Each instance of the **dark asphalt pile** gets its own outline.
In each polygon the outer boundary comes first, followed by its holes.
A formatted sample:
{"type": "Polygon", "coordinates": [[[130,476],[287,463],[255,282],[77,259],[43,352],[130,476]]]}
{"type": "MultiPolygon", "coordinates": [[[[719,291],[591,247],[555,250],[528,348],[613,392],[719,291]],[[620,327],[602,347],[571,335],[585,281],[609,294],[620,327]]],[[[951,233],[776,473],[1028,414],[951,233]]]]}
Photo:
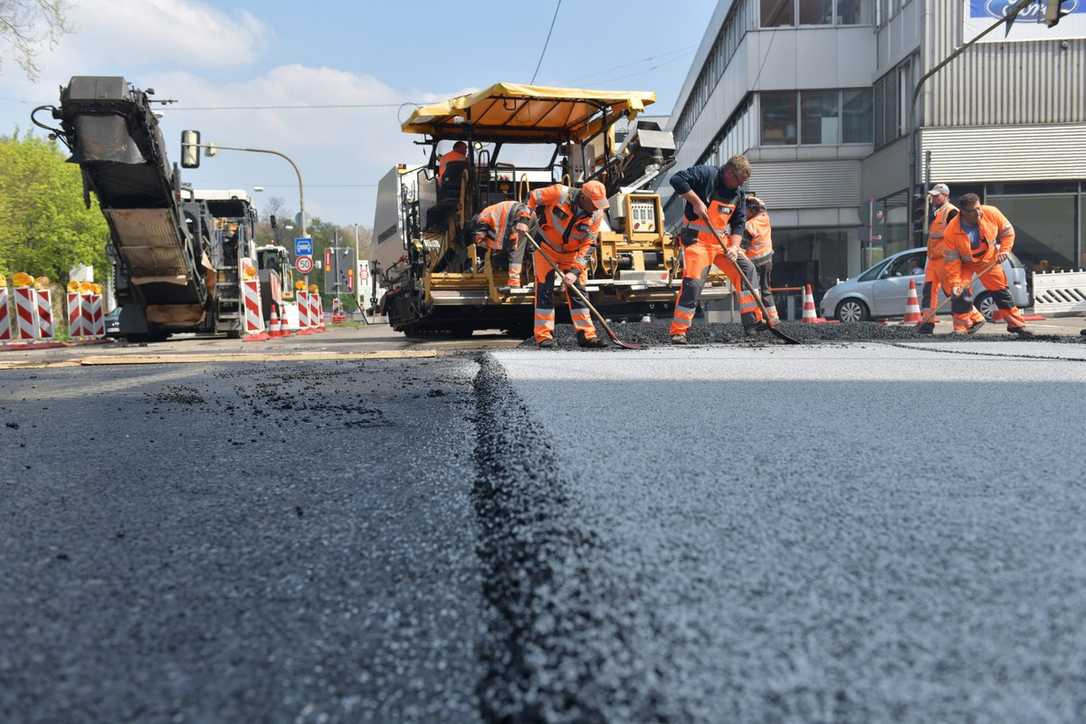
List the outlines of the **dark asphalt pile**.
{"type": "Polygon", "coordinates": [[[474,690],[484,671],[475,651],[484,607],[471,496],[475,365],[468,360],[262,365],[111,367],[0,373],[0,559],[0,722],[469,722],[478,720],[474,690]]]}
{"type": "MultiPolygon", "coordinates": [[[[873,322],[864,322],[845,324],[807,324],[799,322],[782,322],[780,328],[785,334],[805,344],[864,342],[875,342],[1008,341],[1020,339],[1014,335],[994,336],[951,336],[945,333],[934,335],[919,335],[911,325],[886,325],[873,322]]],[[[785,344],[767,330],[747,336],[739,323],[699,323],[690,328],[687,335],[690,345],[734,345],[754,347],[785,344]]],[[[629,323],[613,324],[612,328],[622,341],[647,346],[670,346],[669,320],[657,320],[650,323],[629,323]]],[[[576,335],[571,325],[560,324],[556,326],[555,339],[562,349],[576,349],[576,335]]],[[[1039,335],[1031,340],[1078,344],[1086,341],[1086,337],[1039,335]]],[[[534,341],[528,338],[521,346],[535,348],[534,341]]],[[[602,328],[597,327],[601,339],[610,342],[602,328]]]]}

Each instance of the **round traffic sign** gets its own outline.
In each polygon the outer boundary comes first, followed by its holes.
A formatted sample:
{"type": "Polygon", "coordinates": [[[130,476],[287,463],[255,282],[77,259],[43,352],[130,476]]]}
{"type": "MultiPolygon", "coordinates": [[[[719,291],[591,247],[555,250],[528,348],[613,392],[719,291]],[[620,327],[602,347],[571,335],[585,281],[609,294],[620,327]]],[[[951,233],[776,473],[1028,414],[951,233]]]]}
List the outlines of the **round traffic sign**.
{"type": "Polygon", "coordinates": [[[295,267],[298,272],[302,274],[309,274],[313,269],[313,259],[309,256],[298,256],[295,261],[295,267]]]}

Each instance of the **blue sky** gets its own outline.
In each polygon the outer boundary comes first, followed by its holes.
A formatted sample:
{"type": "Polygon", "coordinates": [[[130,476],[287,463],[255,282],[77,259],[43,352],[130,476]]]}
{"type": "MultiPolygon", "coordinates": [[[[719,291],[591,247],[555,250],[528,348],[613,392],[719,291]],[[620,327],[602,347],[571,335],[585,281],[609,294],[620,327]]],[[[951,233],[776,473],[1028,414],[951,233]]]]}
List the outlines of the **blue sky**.
{"type": "MultiPolygon", "coordinates": [[[[554,2],[514,3],[492,1],[375,3],[200,0],[74,0],[72,33],[56,48],[43,53],[41,79],[33,84],[10,62],[0,69],[0,121],[26,128],[31,105],[56,101],[56,87],[75,74],[120,74],[142,87],[155,86],[159,98],[176,98],[185,106],[392,103],[440,98],[501,80],[528,82],[535,67],[555,6],[554,2]]],[[[181,128],[199,128],[206,139],[223,144],[272,147],[296,157],[306,177],[308,212],[340,223],[372,225],[374,188],[367,188],[398,160],[417,162],[422,154],[398,129],[395,109],[229,111],[186,111],[167,108],[163,125],[174,155],[181,128]]],[[[537,83],[657,91],[659,101],[650,111],[669,113],[715,3],[710,0],[596,2],[592,0],[564,0],[537,83]]],[[[296,208],[290,168],[276,159],[225,152],[185,178],[202,187],[268,188],[263,197],[280,196],[296,208]]]]}

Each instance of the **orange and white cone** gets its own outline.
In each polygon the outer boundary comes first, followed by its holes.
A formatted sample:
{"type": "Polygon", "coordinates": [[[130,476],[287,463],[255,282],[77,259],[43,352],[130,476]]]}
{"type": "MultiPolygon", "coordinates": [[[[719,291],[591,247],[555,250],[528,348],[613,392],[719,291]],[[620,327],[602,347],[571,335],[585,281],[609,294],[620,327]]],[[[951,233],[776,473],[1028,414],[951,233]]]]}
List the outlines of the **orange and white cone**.
{"type": "Polygon", "coordinates": [[[276,307],[272,305],[271,316],[269,323],[268,333],[270,337],[274,338],[283,336],[282,328],[280,319],[278,315],[276,307]]]}
{"type": "Polygon", "coordinates": [[[922,322],[922,315],[919,303],[915,281],[910,279],[903,324],[916,324],[922,322]]]}
{"type": "Polygon", "coordinates": [[[802,315],[801,322],[811,324],[819,324],[821,321],[818,317],[813,296],[812,286],[809,284],[804,285],[804,291],[802,315]]]}

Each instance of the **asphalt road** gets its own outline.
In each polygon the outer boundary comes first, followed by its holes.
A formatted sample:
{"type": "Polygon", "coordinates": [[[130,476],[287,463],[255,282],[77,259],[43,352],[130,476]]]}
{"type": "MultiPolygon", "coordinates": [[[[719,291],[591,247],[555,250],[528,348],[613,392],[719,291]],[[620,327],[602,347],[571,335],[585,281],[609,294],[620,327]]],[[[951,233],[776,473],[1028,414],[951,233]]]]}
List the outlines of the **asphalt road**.
{"type": "Polygon", "coordinates": [[[513,424],[530,431],[527,464],[494,465],[490,475],[509,525],[485,531],[490,550],[546,551],[499,569],[497,604],[505,605],[518,676],[490,686],[489,697],[507,712],[543,712],[549,721],[802,722],[827,721],[1083,721],[1086,717],[1086,564],[1086,438],[1081,434],[1086,363],[1034,358],[1041,351],[1082,358],[1082,346],[993,342],[999,356],[869,345],[758,349],[723,347],[590,355],[520,350],[497,353],[486,382],[495,431],[513,424]],[[1014,349],[1030,358],[1006,357],[1014,349]]]}
{"type": "Polygon", "coordinates": [[[473,692],[483,670],[475,652],[483,608],[470,485],[473,474],[473,362],[452,358],[359,363],[167,365],[0,371],[0,582],[0,722],[216,722],[273,721],[472,722],[478,717],[473,692]]]}
{"type": "MultiPolygon", "coordinates": [[[[579,722],[1075,721],[1086,720],[1086,564],[1086,440],[1081,433],[1086,344],[904,340],[887,343],[749,344],[587,353],[514,349],[423,359],[258,362],[262,345],[179,344],[110,350],[113,363],[166,353],[170,363],[0,370],[0,671],[0,721],[579,722]],[[198,362],[196,352],[253,355],[244,362],[198,362]]],[[[293,343],[309,351],[366,351],[332,335],[293,343]]]]}

